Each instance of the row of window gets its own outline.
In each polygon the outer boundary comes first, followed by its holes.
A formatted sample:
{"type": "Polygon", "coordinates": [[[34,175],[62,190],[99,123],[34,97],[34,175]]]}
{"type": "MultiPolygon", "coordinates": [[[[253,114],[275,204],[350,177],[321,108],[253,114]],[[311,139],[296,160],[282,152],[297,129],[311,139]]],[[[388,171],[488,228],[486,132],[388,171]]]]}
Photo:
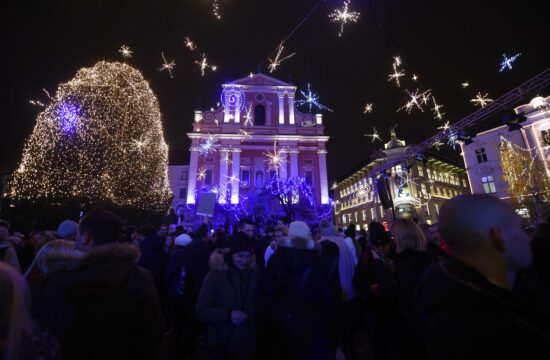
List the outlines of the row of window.
{"type": "MultiPolygon", "coordinates": [[[[426,174],[428,178],[432,180],[437,181],[448,183],[457,186],[461,186],[461,180],[459,176],[449,173],[451,172],[446,172],[426,167],[426,174]]],[[[418,176],[424,176],[424,169],[420,163],[417,166],[418,176]]],[[[468,187],[467,181],[463,177],[462,182],[462,187],[468,187]]]]}
{"type": "MultiPolygon", "coordinates": [[[[264,187],[267,181],[276,177],[276,170],[269,170],[264,176],[264,171],[260,170],[257,170],[254,175],[254,185],[259,188],[264,187]]],[[[251,184],[251,172],[249,168],[241,169],[240,183],[241,187],[249,187],[251,184]]],[[[204,171],[204,175],[202,178],[202,186],[209,186],[213,185],[213,170],[209,169],[204,171]]],[[[306,182],[310,187],[314,187],[314,182],[313,171],[307,169],[304,173],[304,177],[306,182]]]]}

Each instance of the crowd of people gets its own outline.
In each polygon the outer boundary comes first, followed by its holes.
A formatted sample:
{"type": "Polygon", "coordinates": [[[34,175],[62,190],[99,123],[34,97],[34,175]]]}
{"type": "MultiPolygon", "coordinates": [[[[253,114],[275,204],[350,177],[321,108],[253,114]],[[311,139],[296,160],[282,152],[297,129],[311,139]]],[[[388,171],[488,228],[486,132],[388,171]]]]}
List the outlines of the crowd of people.
{"type": "Polygon", "coordinates": [[[180,227],[124,226],[116,214],[97,208],[77,222],[65,220],[56,231],[34,232],[24,235],[10,228],[9,222],[0,221],[0,359],[227,359],[306,360],[359,359],[358,343],[368,343],[370,359],[436,359],[547,358],[546,341],[550,340],[550,223],[541,223],[531,232],[512,208],[504,202],[488,195],[463,195],[450,200],[441,207],[438,225],[417,224],[410,220],[396,219],[388,230],[379,222],[370,223],[367,231],[357,231],[355,225],[340,230],[326,220],[314,225],[283,218],[262,230],[250,219],[241,220],[233,233],[204,224],[190,232],[180,227]]]}

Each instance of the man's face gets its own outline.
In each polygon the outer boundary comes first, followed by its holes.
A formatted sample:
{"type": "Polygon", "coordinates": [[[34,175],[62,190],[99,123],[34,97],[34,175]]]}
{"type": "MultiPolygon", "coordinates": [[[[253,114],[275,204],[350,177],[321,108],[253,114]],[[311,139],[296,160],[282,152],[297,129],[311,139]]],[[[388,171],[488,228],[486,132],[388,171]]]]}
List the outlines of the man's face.
{"type": "Polygon", "coordinates": [[[250,224],[244,224],[242,230],[243,234],[244,233],[252,239],[254,236],[254,226],[250,224]]]}
{"type": "Polygon", "coordinates": [[[167,234],[168,232],[168,226],[166,225],[161,225],[161,226],[158,233],[161,236],[163,236],[167,234]]]}

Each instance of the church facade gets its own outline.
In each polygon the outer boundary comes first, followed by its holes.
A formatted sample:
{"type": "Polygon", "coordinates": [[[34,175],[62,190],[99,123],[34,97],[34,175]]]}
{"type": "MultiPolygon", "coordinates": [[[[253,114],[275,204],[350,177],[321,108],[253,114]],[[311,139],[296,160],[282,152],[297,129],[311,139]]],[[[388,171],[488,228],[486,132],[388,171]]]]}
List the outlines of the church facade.
{"type": "Polygon", "coordinates": [[[309,114],[300,112],[295,106],[296,86],[281,81],[263,74],[252,75],[222,85],[221,102],[219,108],[194,112],[193,131],[186,134],[191,140],[186,202],[189,210],[197,207],[202,192],[216,193],[216,204],[228,211],[238,211],[246,216],[259,217],[284,215],[277,197],[273,196],[271,183],[276,179],[283,183],[292,177],[309,185],[314,206],[329,205],[329,196],[326,160],[326,144],[329,139],[324,133],[322,114],[309,114]]]}

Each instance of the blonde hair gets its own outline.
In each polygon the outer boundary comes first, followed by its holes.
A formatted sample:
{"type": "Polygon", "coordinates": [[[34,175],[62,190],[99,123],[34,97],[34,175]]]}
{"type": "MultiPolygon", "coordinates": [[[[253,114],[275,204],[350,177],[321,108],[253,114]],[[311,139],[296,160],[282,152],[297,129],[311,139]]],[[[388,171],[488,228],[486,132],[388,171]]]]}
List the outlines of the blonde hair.
{"type": "Polygon", "coordinates": [[[415,223],[409,220],[403,219],[399,219],[392,225],[392,234],[395,240],[397,247],[397,252],[400,253],[407,249],[411,249],[419,251],[425,251],[427,246],[427,241],[425,236],[421,228],[415,223]]]}
{"type": "Polygon", "coordinates": [[[278,225],[274,228],[274,232],[276,231],[280,231],[282,232],[284,236],[288,236],[288,228],[286,226],[282,225],[278,225]]]}
{"type": "Polygon", "coordinates": [[[26,277],[33,272],[34,268],[38,268],[41,273],[47,273],[48,269],[46,265],[46,259],[53,254],[64,254],[69,255],[74,253],[75,249],[75,245],[74,241],[59,239],[48,242],[43,246],[42,246],[36,255],[33,261],[26,271],[24,276],[26,277]]]}
{"type": "Polygon", "coordinates": [[[10,266],[0,262],[0,337],[5,339],[5,351],[3,359],[18,359],[19,347],[21,341],[21,337],[24,332],[31,332],[32,322],[29,312],[30,310],[30,294],[29,289],[23,276],[10,266]]]}

